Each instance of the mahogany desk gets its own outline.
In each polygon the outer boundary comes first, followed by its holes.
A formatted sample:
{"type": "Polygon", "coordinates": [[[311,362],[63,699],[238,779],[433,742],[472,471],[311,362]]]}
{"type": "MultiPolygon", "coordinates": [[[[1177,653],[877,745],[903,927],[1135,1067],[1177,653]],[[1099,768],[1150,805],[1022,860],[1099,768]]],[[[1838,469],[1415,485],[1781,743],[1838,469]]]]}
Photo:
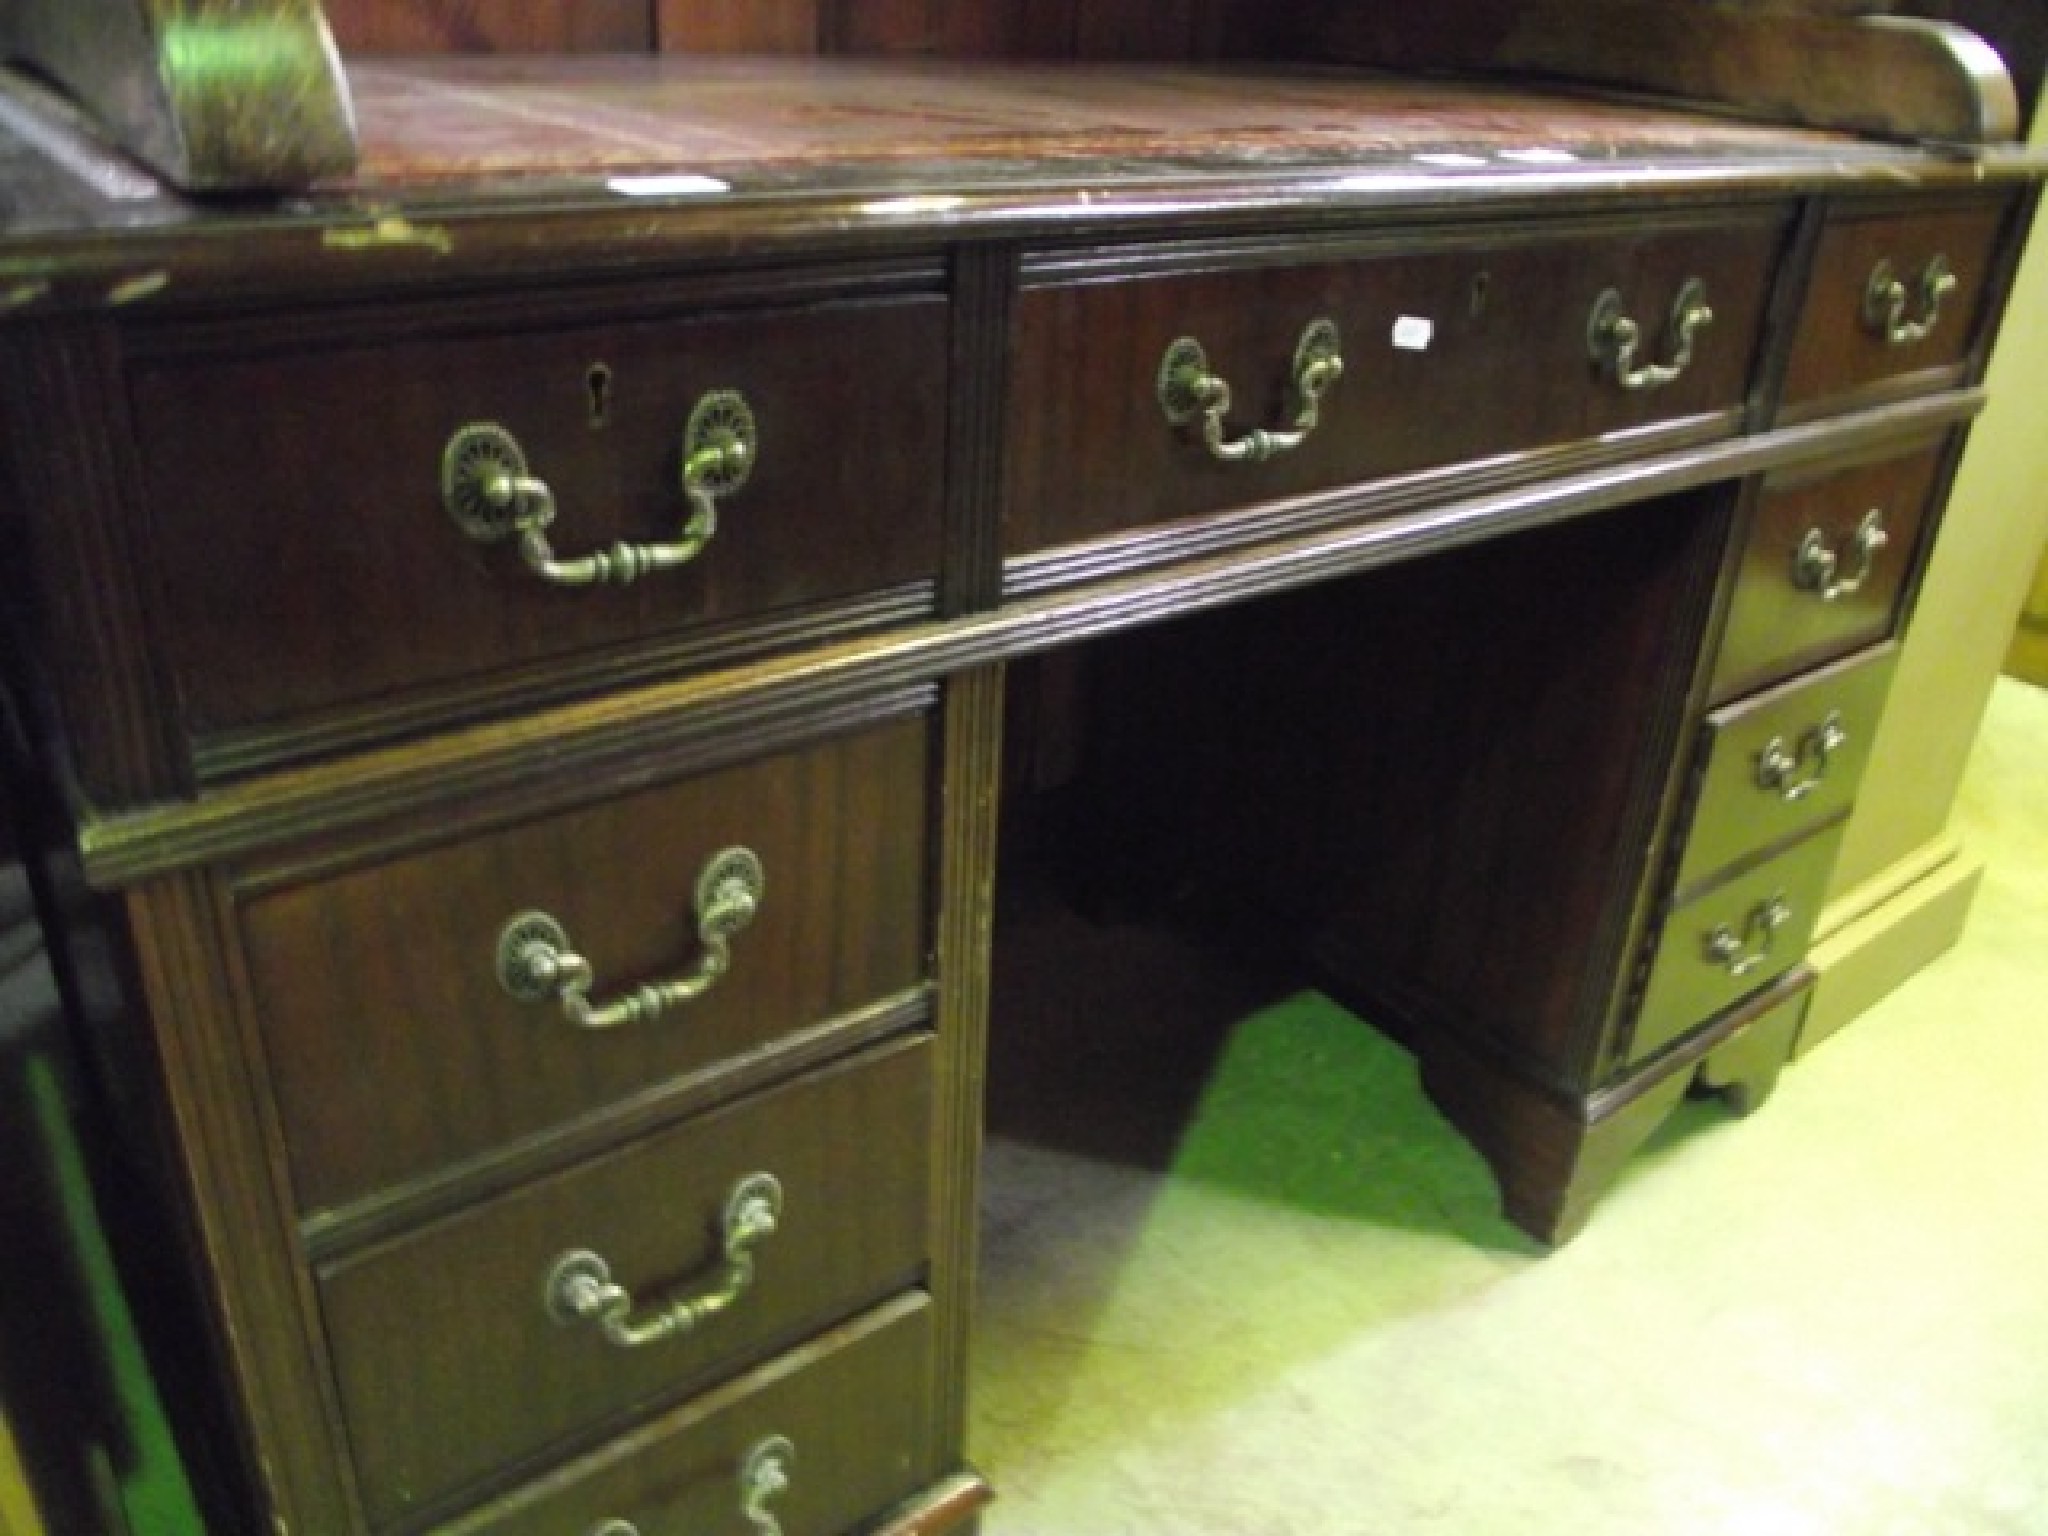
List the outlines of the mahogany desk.
{"type": "Polygon", "coordinates": [[[1512,1220],[1557,1240],[1689,1087],[1760,1101],[1795,1037],[1808,978],[1800,962],[2032,207],[2034,165],[2017,151],[1944,152],[1533,93],[1312,71],[614,62],[360,66],[360,171],[298,195],[192,204],[105,152],[25,85],[9,92],[1,372],[9,545],[17,551],[16,682],[63,825],[54,935],[79,1011],[128,1101],[206,1331],[184,1413],[219,1426],[225,1527],[317,1533],[942,1530],[981,1505],[962,1433],[999,811],[1057,803],[1093,894],[1198,890],[1239,942],[1287,955],[1417,1052],[1429,1093],[1494,1166],[1512,1220]]]}

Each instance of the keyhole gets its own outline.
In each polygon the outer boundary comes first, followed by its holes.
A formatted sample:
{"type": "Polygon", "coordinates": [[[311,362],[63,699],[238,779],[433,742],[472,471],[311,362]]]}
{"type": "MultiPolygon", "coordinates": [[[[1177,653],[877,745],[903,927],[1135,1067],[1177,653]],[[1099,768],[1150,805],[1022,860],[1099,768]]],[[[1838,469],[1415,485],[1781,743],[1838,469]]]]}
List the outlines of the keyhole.
{"type": "Polygon", "coordinates": [[[1488,304],[1490,289],[1490,272],[1482,271],[1472,279],[1469,301],[1469,314],[1472,319],[1477,320],[1484,314],[1488,304]]]}
{"type": "Polygon", "coordinates": [[[600,362],[594,364],[587,370],[585,382],[589,400],[589,418],[592,428],[603,428],[607,423],[612,403],[613,372],[608,365],[600,362]]]}

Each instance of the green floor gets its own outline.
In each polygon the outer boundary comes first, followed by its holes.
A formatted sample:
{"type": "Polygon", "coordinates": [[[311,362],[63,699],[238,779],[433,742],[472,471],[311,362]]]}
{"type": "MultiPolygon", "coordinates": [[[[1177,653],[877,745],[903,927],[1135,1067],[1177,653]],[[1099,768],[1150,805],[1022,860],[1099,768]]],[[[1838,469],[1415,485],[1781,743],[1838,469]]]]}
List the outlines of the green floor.
{"type": "Polygon", "coordinates": [[[1484,1168],[1422,1103],[1407,1059],[1311,996],[1253,1013],[1204,1072],[1170,1146],[1131,1123],[1085,1067],[1070,1084],[1063,1133],[992,1141],[972,1444],[1000,1493],[989,1536],[1533,1536],[2039,1536],[2048,1530],[2048,922],[2048,693],[2002,682],[1960,809],[1960,831],[1992,864],[1961,946],[1792,1069],[1759,1115],[1736,1122],[1712,1102],[1686,1106],[1568,1248],[1544,1257],[1499,1220],[1484,1168]]]}
{"type": "MultiPolygon", "coordinates": [[[[80,1139],[80,1127],[92,1119],[77,1056],[60,1029],[56,994],[36,938],[26,884],[17,865],[0,870],[0,1243],[0,1404],[13,1454],[0,1458],[0,1474],[19,1479],[23,1463],[33,1470],[34,1514],[50,1536],[200,1536],[201,1525],[116,1273],[80,1139]]],[[[28,1493],[17,1480],[0,1489],[0,1536],[31,1536],[28,1493]]]]}

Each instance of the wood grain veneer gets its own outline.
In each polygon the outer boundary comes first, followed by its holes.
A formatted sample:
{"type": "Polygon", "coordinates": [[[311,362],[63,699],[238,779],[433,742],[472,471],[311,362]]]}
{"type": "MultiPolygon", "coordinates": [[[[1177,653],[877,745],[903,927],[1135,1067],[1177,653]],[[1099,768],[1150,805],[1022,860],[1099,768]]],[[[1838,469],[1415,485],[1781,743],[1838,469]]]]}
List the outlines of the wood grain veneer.
{"type": "Polygon", "coordinates": [[[1715,667],[1712,698],[1722,702],[1889,636],[1919,554],[1922,527],[1932,512],[1930,498],[1945,460],[1940,444],[1901,457],[1820,473],[1791,473],[1766,482],[1742,546],[1741,569],[1715,667]],[[1840,553],[1844,580],[1854,574],[1853,539],[1867,513],[1878,511],[1887,541],[1871,558],[1867,578],[1854,590],[1831,599],[1795,580],[1798,554],[1809,533],[1818,530],[1827,549],[1840,553]]]}
{"type": "Polygon", "coordinates": [[[465,325],[461,312],[414,313],[410,336],[366,338],[347,315],[315,334],[249,338],[235,356],[155,354],[131,379],[148,484],[166,642],[187,729],[200,738],[346,706],[386,708],[392,695],[667,640],[689,630],[748,625],[938,576],[940,482],[928,473],[945,441],[946,308],[936,297],[758,311],[741,300],[712,314],[527,330],[497,314],[465,325]],[[441,507],[442,451],[458,428],[485,421],[510,430],[558,505],[549,539],[560,556],[676,538],[689,511],[679,481],[685,421],[705,393],[737,389],[754,412],[760,443],[751,478],[718,506],[718,533],[691,564],[622,586],[559,589],[528,571],[511,542],[475,543],[441,507]],[[603,416],[593,408],[591,369],[605,368],[603,416]],[[231,435],[209,425],[232,417],[243,425],[231,435]]]}
{"type": "Polygon", "coordinates": [[[485,1155],[786,1039],[922,982],[926,955],[927,726],[913,718],[864,734],[394,857],[385,855],[306,883],[259,891],[244,900],[239,917],[251,983],[301,1213],[324,1212],[485,1155]],[[524,1003],[503,991],[494,970],[499,930],[519,911],[546,910],[595,969],[594,1003],[691,970],[699,955],[691,897],[701,865],[720,849],[738,844],[760,856],[767,881],[757,919],[732,940],[732,967],[704,997],[646,1025],[593,1034],[576,1029],[552,1002],[524,1003]]]}
{"type": "Polygon", "coordinates": [[[918,1278],[931,1252],[928,1151],[932,1111],[928,1041],[910,1040],[760,1095],[320,1270],[320,1304],[364,1506],[372,1522],[382,1527],[432,1509],[457,1490],[549,1450],[586,1445],[625,1426],[651,1403],[672,1402],[875,1302],[918,1278]],[[542,1304],[549,1270],[564,1251],[596,1250],[646,1308],[700,1284],[719,1266],[719,1221],[731,1187],[759,1170],[776,1176],[785,1194],[778,1230],[757,1249],[755,1282],[730,1309],[697,1329],[639,1350],[619,1350],[591,1328],[561,1326],[542,1304]]]}
{"type": "Polygon", "coordinates": [[[1846,201],[1833,208],[1817,251],[1800,329],[1791,349],[1784,387],[1784,410],[1792,416],[1827,408],[1838,409],[1872,393],[1905,388],[1928,388],[1954,376],[1978,345],[1986,300],[1997,292],[2000,276],[1996,254],[2000,230],[2012,211],[2009,198],[1993,198],[1933,209],[1870,211],[1846,201]],[[1937,321],[1923,339],[1903,344],[1891,342],[1865,318],[1864,296],[1878,263],[1886,263],[1909,291],[1908,321],[1924,322],[1928,316],[1918,288],[1920,276],[1935,257],[1945,259],[1955,279],[1955,290],[1940,304],[1937,321]]]}
{"type": "Polygon", "coordinates": [[[1786,231],[1782,209],[1724,210],[1707,224],[1461,230],[1394,252],[1364,236],[1348,261],[1342,236],[1292,249],[1268,243],[1160,254],[1169,276],[1117,268],[1117,283],[1069,256],[1051,280],[1026,285],[1016,311],[1004,547],[1011,557],[1226,508],[1637,429],[1652,423],[1738,410],[1749,386],[1764,295],[1786,231]],[[1178,337],[1194,337],[1233,394],[1226,435],[1287,424],[1297,409],[1289,371],[1298,336],[1315,319],[1332,320],[1341,335],[1345,371],[1321,402],[1319,426],[1299,448],[1261,464],[1220,464],[1205,451],[1197,424],[1173,426],[1161,410],[1156,382],[1164,353],[1178,337]],[[1597,297],[1613,288],[1643,331],[1640,362],[1667,356],[1670,308],[1687,280],[1700,279],[1715,318],[1697,337],[1691,367],[1667,389],[1627,391],[1589,353],[1588,321],[1597,297]],[[1425,326],[1428,342],[1399,344],[1396,325],[1425,326]]]}

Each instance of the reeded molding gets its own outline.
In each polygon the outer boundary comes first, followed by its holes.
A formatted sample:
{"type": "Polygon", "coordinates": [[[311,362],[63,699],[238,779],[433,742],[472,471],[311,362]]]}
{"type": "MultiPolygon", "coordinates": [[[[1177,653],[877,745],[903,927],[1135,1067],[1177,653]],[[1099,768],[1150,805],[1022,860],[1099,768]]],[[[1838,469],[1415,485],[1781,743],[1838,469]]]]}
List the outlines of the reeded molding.
{"type": "Polygon", "coordinates": [[[0,50],[60,85],[91,113],[113,141],[181,188],[198,191],[293,188],[355,168],[356,131],[350,94],[331,32],[317,0],[18,0],[0,21],[0,50]]]}

